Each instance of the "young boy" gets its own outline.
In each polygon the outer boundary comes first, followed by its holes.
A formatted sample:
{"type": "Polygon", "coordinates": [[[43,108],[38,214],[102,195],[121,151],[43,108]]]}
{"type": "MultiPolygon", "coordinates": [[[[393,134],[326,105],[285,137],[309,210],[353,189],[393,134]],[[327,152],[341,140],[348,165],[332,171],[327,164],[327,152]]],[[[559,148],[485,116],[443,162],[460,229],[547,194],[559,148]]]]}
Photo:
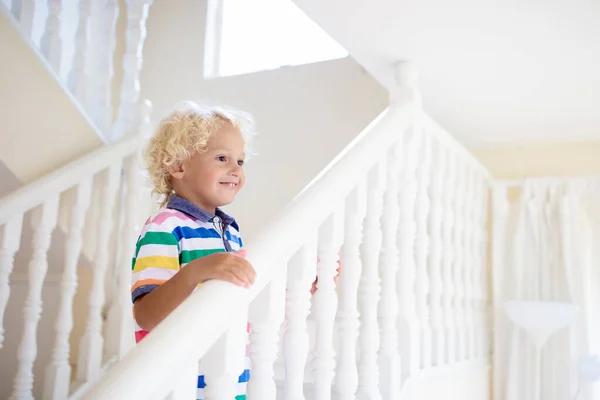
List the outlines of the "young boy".
{"type": "MultiPolygon", "coordinates": [[[[253,121],[247,114],[219,107],[203,107],[190,101],[162,120],[155,134],[148,144],[144,155],[147,168],[155,193],[163,198],[162,208],[146,221],[136,246],[133,262],[132,293],[134,318],[137,326],[135,334],[137,343],[191,294],[201,284],[210,279],[220,279],[248,288],[255,280],[255,271],[245,259],[238,226],[234,219],[218,208],[232,202],[245,183],[243,166],[247,146],[253,134],[253,121]]],[[[240,371],[238,399],[245,399],[245,388],[250,376],[249,370],[240,371]]],[[[204,378],[200,375],[198,381],[197,399],[203,399],[204,378]]]]}

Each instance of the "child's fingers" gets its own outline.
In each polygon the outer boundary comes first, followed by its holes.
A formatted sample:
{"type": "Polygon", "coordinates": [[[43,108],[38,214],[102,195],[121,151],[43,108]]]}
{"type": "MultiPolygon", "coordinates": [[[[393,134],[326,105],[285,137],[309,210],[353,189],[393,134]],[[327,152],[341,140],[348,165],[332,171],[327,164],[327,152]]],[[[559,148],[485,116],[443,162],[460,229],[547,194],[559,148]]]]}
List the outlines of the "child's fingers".
{"type": "Polygon", "coordinates": [[[247,256],[247,250],[245,249],[241,249],[232,253],[234,254],[233,255],[244,258],[247,256]]]}

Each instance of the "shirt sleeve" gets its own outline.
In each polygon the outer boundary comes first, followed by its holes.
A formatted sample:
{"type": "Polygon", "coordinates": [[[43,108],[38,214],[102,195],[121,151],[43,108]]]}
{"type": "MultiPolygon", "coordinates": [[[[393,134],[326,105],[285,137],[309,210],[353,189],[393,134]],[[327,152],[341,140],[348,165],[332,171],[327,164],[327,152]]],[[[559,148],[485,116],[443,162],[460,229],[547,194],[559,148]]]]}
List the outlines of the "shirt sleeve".
{"type": "Polygon", "coordinates": [[[172,232],[168,231],[161,227],[154,224],[150,224],[145,226],[136,245],[135,254],[132,263],[132,279],[131,288],[132,302],[135,302],[137,298],[150,292],[165,282],[177,273],[180,268],[180,263],[179,259],[180,249],[178,239],[172,232]]]}

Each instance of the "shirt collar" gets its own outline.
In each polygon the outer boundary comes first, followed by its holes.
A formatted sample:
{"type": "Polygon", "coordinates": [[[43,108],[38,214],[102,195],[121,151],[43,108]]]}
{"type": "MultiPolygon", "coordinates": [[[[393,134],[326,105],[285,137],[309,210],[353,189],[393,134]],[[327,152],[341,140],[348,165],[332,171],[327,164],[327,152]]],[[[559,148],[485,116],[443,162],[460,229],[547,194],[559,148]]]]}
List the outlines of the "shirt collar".
{"type": "Polygon", "coordinates": [[[173,195],[168,199],[167,208],[174,209],[184,213],[194,218],[203,222],[213,222],[215,217],[217,216],[223,220],[225,228],[230,225],[239,231],[238,225],[234,218],[230,216],[217,207],[215,215],[207,212],[201,209],[189,201],[179,196],[173,195]]]}

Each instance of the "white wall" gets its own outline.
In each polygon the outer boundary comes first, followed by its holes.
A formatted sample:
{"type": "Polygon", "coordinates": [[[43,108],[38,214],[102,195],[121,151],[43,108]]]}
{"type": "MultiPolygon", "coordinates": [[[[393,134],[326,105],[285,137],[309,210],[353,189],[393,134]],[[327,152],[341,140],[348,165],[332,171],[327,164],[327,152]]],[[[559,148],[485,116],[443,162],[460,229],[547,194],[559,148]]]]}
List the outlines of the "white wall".
{"type": "Polygon", "coordinates": [[[255,116],[259,133],[254,146],[258,154],[247,165],[247,183],[237,200],[228,210],[239,220],[246,239],[295,195],[351,140],[387,106],[387,92],[352,59],[337,60],[240,76],[207,80],[203,78],[204,25],[206,1],[167,0],[155,0],[148,19],[148,34],[144,50],[144,67],[141,80],[142,94],[153,102],[156,117],[162,115],[176,102],[187,99],[209,99],[223,102],[247,110],[255,116]]]}

